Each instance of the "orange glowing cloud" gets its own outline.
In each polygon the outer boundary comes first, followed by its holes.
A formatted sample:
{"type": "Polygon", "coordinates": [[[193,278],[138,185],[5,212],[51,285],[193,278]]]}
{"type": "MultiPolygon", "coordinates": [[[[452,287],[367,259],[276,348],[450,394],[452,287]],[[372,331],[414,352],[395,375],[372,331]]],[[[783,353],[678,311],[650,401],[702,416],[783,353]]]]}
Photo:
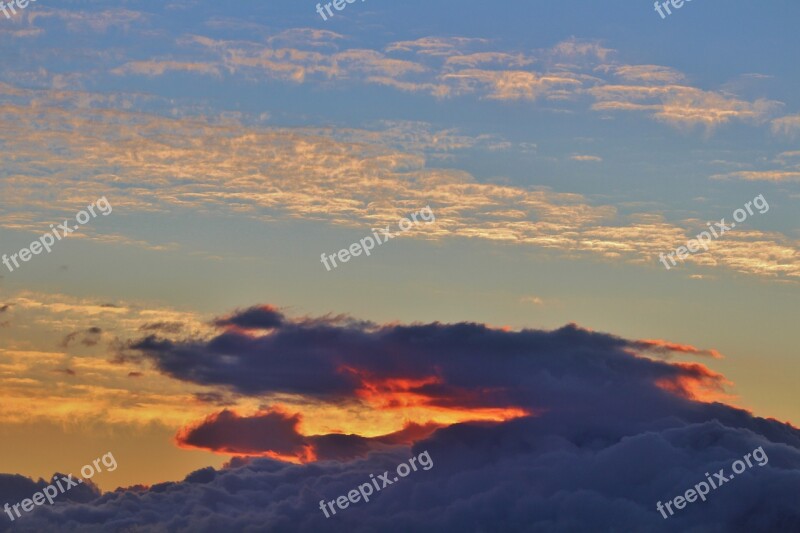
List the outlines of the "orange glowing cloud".
{"type": "Polygon", "coordinates": [[[433,422],[422,424],[407,422],[400,430],[374,437],[366,437],[351,433],[337,432],[320,435],[304,435],[300,430],[302,415],[288,413],[281,406],[273,409],[260,411],[251,416],[241,415],[228,409],[213,414],[196,424],[185,427],[176,434],[175,442],[180,448],[208,450],[214,453],[258,457],[266,457],[285,462],[300,464],[329,459],[348,459],[364,455],[373,450],[398,445],[408,445],[428,437],[444,425],[433,422]]]}
{"type": "Polygon", "coordinates": [[[176,442],[180,447],[187,448],[212,449],[221,453],[239,454],[268,457],[291,462],[304,462],[315,459],[314,453],[298,430],[301,420],[301,414],[291,414],[278,407],[272,410],[260,412],[250,417],[244,417],[231,410],[225,410],[208,416],[200,423],[183,428],[176,436],[176,442]]]}
{"type": "Polygon", "coordinates": [[[719,402],[730,402],[734,397],[725,392],[725,387],[733,384],[721,374],[714,372],[703,365],[695,363],[674,363],[673,366],[678,367],[682,372],[674,376],[658,379],[655,384],[662,389],[687,399],[706,403],[719,402]]]}
{"type": "Polygon", "coordinates": [[[691,345],[675,343],[660,339],[645,339],[637,341],[638,345],[648,350],[663,354],[666,353],[681,353],[706,356],[716,359],[721,359],[725,357],[718,351],[714,349],[701,349],[691,345]]]}
{"type": "Polygon", "coordinates": [[[531,410],[515,406],[481,406],[481,393],[499,391],[467,391],[446,386],[439,376],[430,376],[423,378],[377,378],[366,372],[350,367],[342,366],[339,371],[353,373],[361,380],[361,386],[355,393],[357,398],[374,409],[383,410],[393,410],[402,409],[407,418],[423,424],[432,422],[447,425],[462,422],[475,421],[500,422],[533,414],[531,410]],[[436,396],[429,392],[428,386],[436,386],[447,391],[448,397],[436,396]]]}
{"type": "Polygon", "coordinates": [[[483,422],[498,423],[532,414],[532,410],[514,406],[497,406],[497,396],[502,397],[502,391],[485,389],[469,391],[447,385],[441,377],[434,375],[420,378],[402,377],[377,377],[364,370],[349,366],[340,366],[339,371],[354,376],[361,385],[355,389],[351,403],[360,410],[366,407],[375,412],[396,412],[402,415],[402,427],[396,425],[384,433],[376,435],[360,421],[343,419],[325,434],[308,435],[301,431],[306,414],[313,420],[321,417],[319,405],[310,404],[301,412],[292,413],[280,406],[246,415],[227,409],[210,415],[200,422],[181,429],[175,439],[179,447],[209,450],[216,453],[263,457],[294,463],[306,463],[318,460],[352,458],[386,446],[407,445],[428,437],[439,428],[462,422],[483,422]]]}

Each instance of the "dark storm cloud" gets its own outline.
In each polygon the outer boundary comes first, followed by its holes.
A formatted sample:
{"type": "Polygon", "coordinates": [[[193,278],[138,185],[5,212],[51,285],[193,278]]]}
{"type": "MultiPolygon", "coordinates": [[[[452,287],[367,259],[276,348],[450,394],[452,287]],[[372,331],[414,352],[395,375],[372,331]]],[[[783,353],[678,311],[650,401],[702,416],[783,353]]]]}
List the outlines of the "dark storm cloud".
{"type": "MultiPolygon", "coordinates": [[[[176,341],[150,336],[133,343],[132,348],[154,362],[160,371],[179,379],[205,385],[222,385],[240,394],[287,393],[304,395],[322,401],[367,403],[372,408],[400,408],[405,398],[394,396],[398,390],[413,395],[424,406],[462,411],[477,408],[516,409],[536,414],[552,410],[614,412],[632,421],[673,414],[678,405],[691,406],[693,395],[722,394],[725,380],[702,365],[688,363],[674,364],[631,355],[638,350],[651,348],[653,341],[631,341],[569,325],[554,331],[525,330],[517,332],[500,330],[473,323],[381,326],[344,317],[291,320],[282,319],[281,327],[259,334],[241,328],[242,324],[265,326],[251,317],[253,313],[274,312],[272,307],[262,306],[244,311],[245,321],[235,314],[219,322],[227,327],[213,339],[176,341]]],[[[204,426],[221,440],[203,439],[188,444],[214,450],[245,454],[269,451],[300,456],[298,439],[290,440],[296,447],[270,448],[267,439],[245,437],[257,435],[260,427],[270,435],[269,420],[234,418],[228,412],[220,420],[206,421],[204,426]],[[238,425],[238,429],[219,427],[223,422],[238,425]]],[[[349,451],[340,456],[358,456],[373,448],[355,438],[332,436],[327,441],[306,439],[318,458],[327,456],[317,444],[347,442],[349,451]]],[[[284,439],[294,436],[289,433],[274,431],[284,439]]]]}
{"type": "Polygon", "coordinates": [[[215,325],[220,326],[235,326],[244,329],[268,329],[279,328],[284,322],[284,315],[271,306],[256,306],[237,312],[227,317],[221,318],[214,321],[215,325]]]}
{"type": "Polygon", "coordinates": [[[653,383],[673,383],[676,389],[699,382],[709,388],[719,387],[722,378],[697,368],[630,356],[644,345],[611,335],[595,333],[570,325],[555,331],[503,331],[472,323],[379,326],[340,318],[290,321],[282,317],[274,330],[256,335],[244,329],[277,324],[272,307],[262,305],[217,321],[218,325],[233,325],[209,340],[168,340],[152,335],[129,344],[133,351],[151,359],[159,370],[175,378],[203,385],[221,385],[243,394],[283,393],[298,394],[331,401],[350,399],[369,382],[376,383],[391,379],[420,380],[435,379],[410,389],[430,396],[431,405],[494,406],[525,405],[546,408],[553,404],[606,401],[604,389],[612,385],[633,395],[664,396],[664,392],[653,383]],[[565,383],[560,377],[569,373],[571,379],[565,383]]]}
{"type": "Polygon", "coordinates": [[[84,505],[60,505],[35,511],[19,531],[155,531],[438,532],[489,531],[518,532],[779,532],[800,530],[800,430],[723,404],[694,401],[691,396],[715,393],[725,380],[702,365],[651,360],[633,354],[649,345],[569,326],[553,331],[500,331],[476,324],[377,325],[338,319],[288,321],[264,335],[229,322],[222,333],[208,341],[170,341],[151,336],[133,343],[165,373],[190,382],[224,386],[239,393],[297,392],[314,398],[349,399],[366,384],[379,392],[381,380],[410,384],[412,390],[438,405],[517,405],[535,414],[498,423],[466,423],[435,429],[405,428],[409,435],[388,437],[380,445],[360,435],[298,435],[295,415],[242,417],[231,413],[204,421],[193,442],[203,445],[280,445],[290,450],[300,438],[331,459],[296,466],[267,459],[234,460],[228,469],[196,471],[184,481],[116,491],[84,505]],[[431,470],[416,472],[328,519],[319,510],[319,500],[332,500],[426,449],[435,464],[431,470]],[[705,472],[716,472],[760,446],[770,459],[765,466],[755,466],[665,521],[656,509],[656,501],[667,502],[705,479],[705,472]],[[414,439],[413,449],[391,444],[414,439]],[[355,460],[343,459],[366,451],[369,455],[355,460]]]}
{"type": "Polygon", "coordinates": [[[699,531],[744,533],[796,531],[800,523],[797,490],[800,479],[800,453],[796,446],[770,441],[751,429],[732,427],[721,421],[689,422],[677,417],[656,418],[634,425],[610,418],[566,417],[562,413],[510,421],[499,425],[462,424],[439,430],[433,437],[414,446],[369,454],[368,458],[345,463],[334,461],[298,466],[257,459],[215,472],[207,468],[188,476],[185,482],[161,484],[148,490],[120,490],[88,504],[42,509],[25,524],[33,531],[118,531],[128,527],[132,531],[210,532],[215,531],[453,532],[472,531],[532,532],[623,531],[650,532],[699,531]],[[703,473],[729,467],[732,461],[761,445],[770,459],[765,467],[756,466],[709,495],[706,503],[694,503],[665,521],[655,508],[655,504],[680,494],[705,478],[703,473]],[[429,471],[420,470],[375,494],[369,502],[358,502],[327,520],[319,509],[319,500],[332,500],[385,471],[427,449],[434,465],[429,471]]]}
{"type": "Polygon", "coordinates": [[[245,455],[261,455],[270,452],[283,456],[305,459],[328,460],[332,459],[343,460],[364,456],[371,451],[399,444],[408,444],[429,436],[440,426],[436,424],[422,424],[409,423],[400,431],[377,437],[368,438],[350,434],[304,435],[297,430],[302,418],[299,413],[292,414],[279,411],[264,411],[252,416],[241,416],[232,411],[226,409],[208,417],[201,422],[183,429],[176,437],[177,442],[184,446],[206,449],[218,452],[245,455]]]}
{"type": "Polygon", "coordinates": [[[296,455],[302,453],[302,448],[307,445],[303,438],[296,429],[300,421],[300,415],[291,415],[279,412],[267,412],[251,417],[240,417],[228,409],[210,416],[199,425],[188,428],[178,435],[178,442],[188,446],[209,448],[225,452],[244,454],[258,454],[268,449],[282,455],[296,455]]]}
{"type": "MultiPolygon", "coordinates": [[[[25,499],[29,499],[36,493],[41,491],[51,483],[40,478],[37,482],[21,475],[0,474],[0,506],[17,504],[25,499]]],[[[89,480],[85,480],[82,484],[73,487],[55,497],[56,502],[86,503],[97,499],[101,493],[97,486],[89,480]]],[[[0,532],[9,529],[11,522],[7,514],[0,514],[0,532]]],[[[25,524],[23,518],[29,517],[28,512],[21,518],[17,518],[15,514],[15,525],[25,524]]],[[[68,476],[65,474],[57,473],[50,477],[60,480],[68,476]]],[[[75,480],[80,476],[73,476],[75,480]]],[[[58,487],[54,482],[53,486],[58,487]]]]}

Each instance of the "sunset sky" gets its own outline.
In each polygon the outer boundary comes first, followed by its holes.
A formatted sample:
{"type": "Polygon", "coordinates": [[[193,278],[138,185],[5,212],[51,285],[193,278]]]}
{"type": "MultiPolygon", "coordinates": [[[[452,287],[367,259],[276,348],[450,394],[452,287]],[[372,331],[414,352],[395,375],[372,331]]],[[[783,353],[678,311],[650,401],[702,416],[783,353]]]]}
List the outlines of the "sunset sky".
{"type": "MultiPolygon", "coordinates": [[[[234,473],[239,456],[346,469],[347,462],[431,442],[444,447],[481,429],[539,440],[548,416],[604,406],[612,423],[564,414],[572,430],[640,437],[645,420],[678,420],[750,432],[740,448],[715,457],[728,464],[764,438],[785,448],[784,479],[800,480],[800,405],[797,400],[800,293],[800,84],[797,2],[689,2],[662,21],[650,2],[356,1],[323,21],[312,2],[273,0],[265,2],[39,0],[0,23],[0,252],[10,256],[103,197],[113,207],[12,271],[0,264],[0,472],[47,479],[113,451],[120,467],[92,479],[102,491],[181,480],[206,466],[234,473]],[[330,271],[319,261],[428,205],[436,217],[330,271]],[[761,194],[767,205],[669,271],[658,260],[761,194]]],[[[672,485],[666,479],[645,503],[649,520],[662,520],[651,507],[686,488],[713,463],[709,456],[667,460],[683,476],[672,485]]],[[[761,479],[717,499],[719,516],[748,501],[761,479]]],[[[429,511],[412,493],[387,514],[429,511]]],[[[348,521],[383,508],[376,502],[346,511],[348,521]]],[[[312,496],[296,510],[324,520],[312,496]]],[[[469,500],[454,488],[442,506],[469,500]]],[[[659,453],[642,444],[638,461],[659,453]]],[[[347,490],[319,489],[329,500],[347,490]]]]}

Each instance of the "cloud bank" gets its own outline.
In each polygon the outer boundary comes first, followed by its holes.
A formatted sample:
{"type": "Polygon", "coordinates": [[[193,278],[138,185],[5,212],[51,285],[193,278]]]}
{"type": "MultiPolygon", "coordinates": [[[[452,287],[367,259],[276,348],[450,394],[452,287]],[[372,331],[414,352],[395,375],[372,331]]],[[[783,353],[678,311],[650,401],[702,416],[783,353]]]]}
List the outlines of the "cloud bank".
{"type": "MultiPolygon", "coordinates": [[[[261,456],[233,460],[225,469],[201,469],[180,482],[120,489],[87,503],[63,503],[40,509],[18,524],[19,530],[100,531],[215,531],[222,527],[234,531],[671,531],[791,531],[800,527],[797,488],[800,478],[800,431],[786,423],[761,418],[713,399],[724,394],[725,378],[698,363],[674,363],[649,357],[645,353],[717,356],[716,352],[658,340],[630,340],[569,325],[554,331],[504,331],[473,323],[445,324],[381,325],[345,317],[289,318],[272,306],[256,306],[216,319],[218,332],[205,338],[167,339],[152,335],[130,342],[127,349],[175,379],[258,397],[268,393],[289,392],[323,403],[360,402],[365,409],[391,409],[413,404],[469,412],[489,408],[526,410],[527,416],[439,425],[408,424],[396,434],[370,438],[354,434],[302,435],[302,415],[273,409],[246,416],[226,409],[180,431],[179,440],[188,445],[261,456]],[[425,449],[435,465],[385,489],[368,503],[361,502],[327,520],[319,509],[319,500],[331,500],[425,449]],[[712,493],[706,502],[692,505],[666,520],[656,511],[655,502],[668,500],[761,445],[770,459],[712,493]],[[276,456],[306,453],[304,465],[275,460],[276,456]]],[[[5,489],[19,479],[2,478],[0,491],[5,489]]]]}

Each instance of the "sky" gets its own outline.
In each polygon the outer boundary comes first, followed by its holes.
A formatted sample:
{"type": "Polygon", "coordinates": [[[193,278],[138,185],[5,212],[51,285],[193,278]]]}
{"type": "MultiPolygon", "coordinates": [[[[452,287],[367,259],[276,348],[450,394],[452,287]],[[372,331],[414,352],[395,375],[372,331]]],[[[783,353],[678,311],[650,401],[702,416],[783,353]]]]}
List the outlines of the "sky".
{"type": "Polygon", "coordinates": [[[797,2],[687,2],[662,17],[648,1],[355,1],[329,13],[312,2],[105,1],[39,0],[0,17],[0,401],[0,504],[22,502],[51,481],[111,453],[116,461],[78,488],[21,516],[0,514],[0,529],[82,531],[145,527],[184,530],[478,531],[683,530],[772,531],[800,526],[796,488],[800,478],[800,409],[796,400],[800,257],[800,83],[797,2]],[[655,507],[760,446],[771,460],[697,504],[664,519],[655,507]],[[317,505],[426,450],[434,462],[372,500],[327,518],[317,505]]]}

